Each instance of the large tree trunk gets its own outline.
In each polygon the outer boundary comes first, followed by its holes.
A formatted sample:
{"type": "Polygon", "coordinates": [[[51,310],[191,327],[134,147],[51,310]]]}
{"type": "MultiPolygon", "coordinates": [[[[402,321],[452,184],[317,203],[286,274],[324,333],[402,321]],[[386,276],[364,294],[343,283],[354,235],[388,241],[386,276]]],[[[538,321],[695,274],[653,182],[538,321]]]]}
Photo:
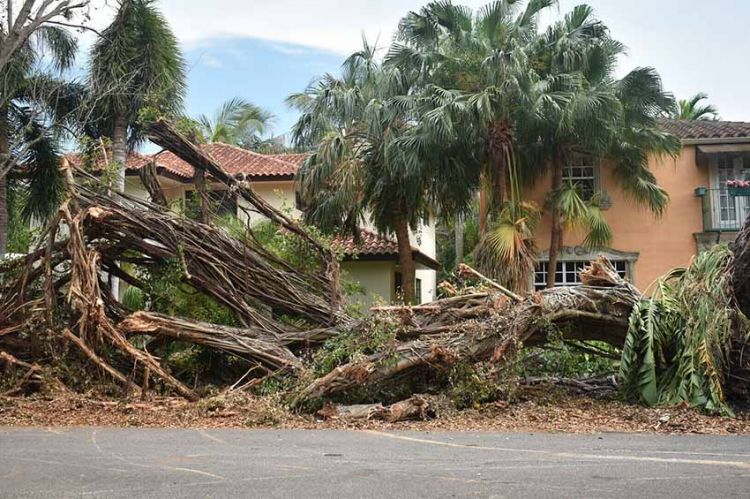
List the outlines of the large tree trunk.
{"type": "Polygon", "coordinates": [[[415,274],[416,266],[410,241],[408,221],[404,218],[398,218],[395,223],[397,241],[398,245],[400,270],[402,277],[402,290],[404,302],[408,304],[414,303],[415,299],[415,274]]]}
{"type": "MultiPolygon", "coordinates": [[[[7,175],[0,173],[0,256],[5,255],[7,248],[9,229],[9,215],[7,202],[8,200],[7,175]]],[[[4,106],[0,108],[0,167],[8,160],[9,154],[9,129],[7,119],[7,108],[4,106]]]]}
{"type": "Polygon", "coordinates": [[[551,213],[551,227],[548,264],[547,269],[547,287],[551,288],[555,286],[556,278],[556,271],[559,254],[561,250],[563,241],[563,225],[557,196],[562,186],[563,168],[562,158],[558,156],[553,163],[553,169],[551,191],[553,198],[551,213]]]}
{"type": "Polygon", "coordinates": [[[515,298],[511,293],[502,293],[509,299],[501,299],[495,294],[460,296],[431,303],[429,310],[405,310],[402,317],[405,329],[411,328],[410,337],[416,335],[417,339],[338,367],[309,384],[295,399],[294,405],[364,386],[378,385],[397,379],[403,379],[420,369],[436,372],[461,362],[501,361],[524,345],[545,343],[549,333],[558,329],[566,339],[603,341],[621,347],[628,331],[628,322],[633,307],[641,296],[637,290],[619,277],[616,272],[606,260],[599,260],[581,275],[583,286],[563,287],[543,291],[525,298],[515,298]]]}

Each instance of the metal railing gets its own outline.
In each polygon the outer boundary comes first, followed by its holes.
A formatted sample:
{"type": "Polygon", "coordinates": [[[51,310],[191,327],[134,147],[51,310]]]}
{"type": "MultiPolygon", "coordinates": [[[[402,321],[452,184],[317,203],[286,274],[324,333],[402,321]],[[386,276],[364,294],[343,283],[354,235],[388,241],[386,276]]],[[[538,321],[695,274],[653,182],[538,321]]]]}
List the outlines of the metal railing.
{"type": "Polygon", "coordinates": [[[695,190],[695,194],[702,199],[703,223],[705,232],[727,232],[738,231],[742,226],[744,221],[750,212],[750,188],[733,188],[711,189],[700,187],[695,190]]]}

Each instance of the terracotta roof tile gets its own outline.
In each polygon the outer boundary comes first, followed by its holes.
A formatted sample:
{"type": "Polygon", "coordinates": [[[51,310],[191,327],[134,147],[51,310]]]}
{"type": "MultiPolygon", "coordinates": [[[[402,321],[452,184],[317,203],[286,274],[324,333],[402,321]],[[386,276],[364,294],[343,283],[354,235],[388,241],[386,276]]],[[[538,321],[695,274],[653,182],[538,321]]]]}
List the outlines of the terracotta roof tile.
{"type": "Polygon", "coordinates": [[[367,230],[360,230],[360,236],[361,240],[358,243],[353,236],[339,236],[335,238],[332,244],[337,247],[341,248],[347,255],[359,254],[366,255],[398,255],[398,246],[396,242],[391,239],[367,230]]]}
{"type": "MultiPolygon", "coordinates": [[[[343,237],[339,236],[333,240],[332,245],[340,249],[348,256],[372,256],[397,257],[399,252],[397,242],[387,237],[379,235],[369,230],[360,230],[361,241],[358,244],[352,236],[343,237]]],[[[417,248],[412,245],[412,250],[417,261],[431,268],[437,269],[441,266],[436,260],[424,254],[417,248]]]]}
{"type": "MultiPolygon", "coordinates": [[[[201,146],[202,150],[207,153],[223,168],[231,175],[244,175],[250,177],[285,177],[294,176],[307,156],[303,153],[297,154],[262,154],[219,142],[201,146]]],[[[130,171],[137,171],[154,157],[158,167],[173,175],[186,179],[192,178],[193,168],[187,163],[169,151],[166,151],[155,155],[145,155],[138,153],[130,153],[126,161],[126,168],[130,171]]],[[[77,166],[81,165],[80,155],[74,154],[65,155],[70,162],[77,166]]]]}
{"type": "MultiPolygon", "coordinates": [[[[238,175],[243,174],[250,177],[285,176],[294,176],[299,168],[295,155],[265,155],[230,145],[218,143],[213,143],[201,146],[202,150],[207,153],[223,168],[232,175],[238,175]],[[296,162],[281,158],[288,157],[296,162]]],[[[156,155],[157,165],[176,175],[183,177],[192,177],[192,167],[172,153],[168,151],[156,155]]]]}
{"type": "MultiPolygon", "coordinates": [[[[151,156],[133,152],[128,154],[126,161],[126,169],[135,171],[141,168],[151,160],[151,156]]],[[[69,154],[65,154],[64,156],[74,167],[81,167],[83,163],[82,157],[80,154],[73,153],[69,154]]],[[[104,158],[97,158],[97,168],[100,168],[104,166],[104,158]]]]}
{"type": "Polygon", "coordinates": [[[748,138],[750,141],[750,122],[711,121],[693,120],[664,120],[661,124],[663,130],[668,132],[684,140],[719,139],[729,139],[748,138]]]}

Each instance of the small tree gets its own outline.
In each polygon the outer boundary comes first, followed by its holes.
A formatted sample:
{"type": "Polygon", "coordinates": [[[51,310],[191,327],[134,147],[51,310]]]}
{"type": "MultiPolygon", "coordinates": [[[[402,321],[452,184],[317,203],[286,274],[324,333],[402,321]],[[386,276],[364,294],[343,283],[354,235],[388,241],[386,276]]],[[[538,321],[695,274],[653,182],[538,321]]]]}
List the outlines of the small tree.
{"type": "Polygon", "coordinates": [[[38,27],[13,53],[11,58],[0,71],[3,99],[0,105],[0,255],[5,253],[9,228],[8,189],[23,187],[24,199],[22,203],[14,203],[17,207],[22,205],[26,221],[34,215],[41,219],[56,208],[63,188],[57,162],[57,142],[64,128],[70,128],[76,104],[81,98],[81,89],[78,85],[60,80],[55,75],[38,72],[40,60],[46,56],[60,73],[69,68],[73,63],[77,47],[75,39],[68,30],[55,26],[43,25],[38,27]],[[21,163],[26,165],[22,176],[16,167],[21,163]]]}
{"type": "Polygon", "coordinates": [[[238,97],[227,100],[221,105],[213,117],[202,115],[198,118],[199,129],[205,141],[210,143],[219,142],[239,146],[245,148],[250,148],[262,142],[262,136],[266,131],[274,118],[272,113],[250,102],[238,97]]]}
{"type": "Polygon", "coordinates": [[[669,113],[669,116],[674,119],[685,120],[712,121],[720,119],[718,110],[714,105],[708,104],[701,104],[701,102],[708,99],[708,94],[702,92],[695,94],[691,99],[680,99],[669,113]]]}

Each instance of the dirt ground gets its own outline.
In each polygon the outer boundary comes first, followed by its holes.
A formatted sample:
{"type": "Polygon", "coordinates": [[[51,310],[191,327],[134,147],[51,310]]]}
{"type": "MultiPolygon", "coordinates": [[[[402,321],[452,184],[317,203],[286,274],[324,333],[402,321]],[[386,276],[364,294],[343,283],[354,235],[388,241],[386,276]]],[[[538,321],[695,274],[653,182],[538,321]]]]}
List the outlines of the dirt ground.
{"type": "Polygon", "coordinates": [[[711,416],[686,407],[650,408],[627,404],[613,399],[595,399],[570,395],[558,389],[529,394],[524,401],[514,403],[494,402],[476,408],[458,411],[441,399],[429,399],[439,415],[433,420],[390,423],[378,421],[347,422],[335,419],[323,421],[313,415],[291,414],[272,397],[258,397],[240,393],[227,394],[192,403],[178,398],[155,398],[146,402],[97,398],[90,395],[33,396],[18,398],[0,398],[0,426],[29,426],[44,427],[67,426],[242,428],[340,428],[467,431],[590,433],[605,432],[654,432],[670,434],[750,434],[750,413],[741,413],[734,418],[711,416]]]}

